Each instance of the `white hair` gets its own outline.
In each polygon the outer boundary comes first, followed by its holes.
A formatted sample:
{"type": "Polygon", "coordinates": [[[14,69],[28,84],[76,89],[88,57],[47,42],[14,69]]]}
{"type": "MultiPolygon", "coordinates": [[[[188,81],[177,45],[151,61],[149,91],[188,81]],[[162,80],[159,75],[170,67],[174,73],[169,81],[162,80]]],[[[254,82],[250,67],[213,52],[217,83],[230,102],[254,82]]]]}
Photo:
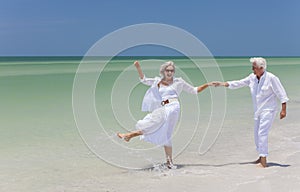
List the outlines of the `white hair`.
{"type": "Polygon", "coordinates": [[[168,62],[163,63],[160,68],[160,74],[163,79],[164,77],[164,73],[165,71],[168,66],[172,66],[174,70],[175,73],[175,65],[173,61],[166,61],[168,62]]]}
{"type": "Polygon", "coordinates": [[[265,59],[261,57],[252,57],[254,58],[250,58],[250,62],[253,63],[257,64],[256,65],[256,66],[261,67],[263,67],[264,71],[267,67],[267,63],[265,59]]]}

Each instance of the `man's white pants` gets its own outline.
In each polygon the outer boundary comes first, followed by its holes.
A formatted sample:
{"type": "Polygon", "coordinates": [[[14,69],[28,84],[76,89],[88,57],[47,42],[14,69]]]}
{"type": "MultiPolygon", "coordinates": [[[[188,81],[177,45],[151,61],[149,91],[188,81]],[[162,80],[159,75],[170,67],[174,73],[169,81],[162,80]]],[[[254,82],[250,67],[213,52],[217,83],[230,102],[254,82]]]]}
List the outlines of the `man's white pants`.
{"type": "Polygon", "coordinates": [[[256,119],[255,117],[254,128],[254,135],[256,147],[256,149],[258,152],[260,157],[266,157],[268,154],[268,134],[274,120],[276,113],[276,111],[263,111],[256,119]]]}

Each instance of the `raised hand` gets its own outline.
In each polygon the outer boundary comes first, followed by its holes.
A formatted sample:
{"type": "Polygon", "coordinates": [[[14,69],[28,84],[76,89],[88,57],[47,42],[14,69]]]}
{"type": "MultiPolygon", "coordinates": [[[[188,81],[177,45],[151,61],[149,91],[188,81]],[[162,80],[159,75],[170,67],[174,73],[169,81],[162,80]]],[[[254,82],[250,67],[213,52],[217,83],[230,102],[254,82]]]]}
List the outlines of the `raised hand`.
{"type": "Polygon", "coordinates": [[[140,67],[139,61],[135,61],[134,64],[136,68],[140,67]]]}
{"type": "Polygon", "coordinates": [[[142,71],[141,67],[139,63],[139,61],[135,61],[134,64],[138,72],[140,79],[143,79],[144,77],[144,75],[142,71]]]}

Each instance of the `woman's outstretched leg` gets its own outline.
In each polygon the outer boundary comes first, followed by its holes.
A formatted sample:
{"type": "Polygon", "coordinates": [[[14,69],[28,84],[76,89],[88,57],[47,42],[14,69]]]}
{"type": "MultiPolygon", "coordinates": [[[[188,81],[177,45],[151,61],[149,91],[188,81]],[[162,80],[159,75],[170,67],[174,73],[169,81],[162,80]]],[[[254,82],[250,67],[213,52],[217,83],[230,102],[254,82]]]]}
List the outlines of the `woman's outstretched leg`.
{"type": "Polygon", "coordinates": [[[117,136],[122,139],[123,139],[128,142],[129,142],[131,138],[139,136],[143,134],[142,131],[138,130],[140,131],[136,131],[128,133],[117,133],[117,136]]]}

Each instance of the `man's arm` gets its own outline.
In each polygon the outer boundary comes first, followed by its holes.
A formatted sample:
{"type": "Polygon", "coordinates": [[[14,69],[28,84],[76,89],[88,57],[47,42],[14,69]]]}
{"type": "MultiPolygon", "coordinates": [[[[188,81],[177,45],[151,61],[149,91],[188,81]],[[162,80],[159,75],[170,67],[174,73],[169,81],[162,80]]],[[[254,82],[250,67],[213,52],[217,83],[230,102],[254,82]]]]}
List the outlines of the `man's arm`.
{"type": "Polygon", "coordinates": [[[286,102],[284,103],[282,103],[282,108],[280,114],[280,119],[282,119],[286,117],[286,106],[287,106],[286,102]]]}

